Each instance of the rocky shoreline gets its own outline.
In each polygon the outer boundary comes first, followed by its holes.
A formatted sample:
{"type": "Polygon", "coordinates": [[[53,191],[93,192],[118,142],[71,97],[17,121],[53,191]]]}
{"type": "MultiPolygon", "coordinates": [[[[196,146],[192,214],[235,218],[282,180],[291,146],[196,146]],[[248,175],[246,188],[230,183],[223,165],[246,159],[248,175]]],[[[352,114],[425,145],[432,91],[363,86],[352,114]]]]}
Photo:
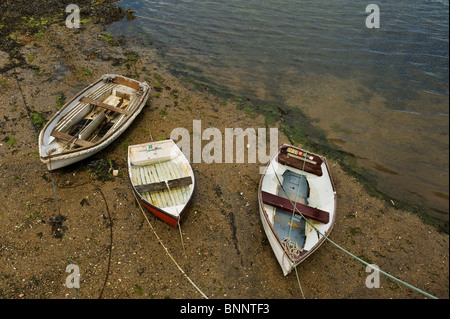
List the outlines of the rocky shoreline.
{"type": "MultiPolygon", "coordinates": [[[[52,20],[46,12],[36,15],[43,7],[35,8],[24,1],[16,1],[16,13],[3,16],[0,21],[2,40],[0,54],[0,94],[2,98],[0,130],[0,181],[3,191],[0,212],[0,298],[48,299],[145,298],[163,299],[202,298],[168,257],[135,202],[126,172],[126,149],[128,145],[169,137],[173,129],[180,127],[192,130],[194,120],[201,120],[203,128],[214,127],[223,132],[227,128],[252,128],[267,127],[264,117],[239,107],[239,101],[223,99],[174,76],[158,57],[156,48],[139,46],[139,39],[119,39],[105,30],[106,17],[111,17],[110,22],[126,18],[127,11],[114,6],[114,1],[79,1],[87,17],[79,29],[67,29],[61,16],[52,20]],[[50,174],[38,158],[37,135],[44,122],[72,96],[104,73],[117,73],[150,83],[153,89],[150,105],[124,134],[104,151],[90,159],[50,174]],[[65,286],[67,264],[79,265],[82,282],[77,292],[65,286]],[[120,171],[116,178],[110,174],[111,167],[120,171]]],[[[149,220],[166,247],[195,284],[211,299],[281,299],[302,298],[295,274],[283,277],[263,231],[257,206],[257,188],[259,181],[259,164],[193,163],[198,185],[192,206],[181,226],[186,252],[182,248],[179,232],[151,216],[149,220]]],[[[382,200],[371,196],[355,178],[346,174],[338,162],[331,161],[330,166],[338,194],[337,218],[331,239],[366,261],[376,264],[384,271],[440,298],[449,298],[449,244],[448,235],[425,223],[417,215],[396,208],[382,200]]],[[[365,266],[329,243],[325,244],[298,268],[304,295],[310,299],[350,298],[355,299],[403,299],[424,298],[420,294],[386,277],[381,277],[381,288],[367,289],[365,266]]],[[[64,13],[65,1],[47,1],[52,10],[64,13]]],[[[14,4],[6,0],[0,7],[5,13],[14,4]]],[[[279,143],[290,141],[280,133],[279,143]]]]}

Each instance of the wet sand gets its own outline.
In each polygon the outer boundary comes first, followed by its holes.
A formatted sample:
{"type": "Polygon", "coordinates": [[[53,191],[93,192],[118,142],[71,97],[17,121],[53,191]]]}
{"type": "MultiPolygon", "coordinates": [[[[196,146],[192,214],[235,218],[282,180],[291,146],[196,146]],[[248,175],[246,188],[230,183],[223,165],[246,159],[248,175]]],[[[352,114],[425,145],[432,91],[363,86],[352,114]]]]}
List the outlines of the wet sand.
{"type": "MultiPolygon", "coordinates": [[[[157,55],[156,48],[141,49],[135,39],[126,42],[112,38],[99,25],[88,22],[77,31],[65,28],[63,23],[51,24],[40,37],[17,36],[21,42],[20,53],[27,61],[23,66],[4,71],[0,77],[1,114],[0,131],[0,180],[2,192],[0,210],[0,299],[73,299],[119,298],[124,299],[193,299],[202,297],[170,259],[137,205],[128,180],[126,165],[126,146],[169,137],[174,128],[186,128],[192,133],[193,120],[202,120],[202,129],[213,127],[223,132],[227,128],[265,128],[265,119],[247,110],[239,110],[237,101],[223,100],[170,74],[157,55]],[[150,83],[153,89],[150,104],[127,131],[105,150],[91,158],[50,174],[38,157],[37,135],[41,126],[40,119],[48,120],[60,104],[105,73],[117,73],[150,83]],[[65,287],[68,264],[78,264],[81,275],[80,290],[65,287]],[[97,169],[104,159],[120,172],[118,177],[112,177],[97,169]],[[51,181],[55,184],[57,199],[51,181]]],[[[193,163],[198,186],[190,209],[181,225],[184,252],[179,232],[151,215],[146,215],[165,246],[192,281],[211,299],[284,299],[303,298],[294,272],[284,277],[263,231],[257,203],[260,164],[193,163]]],[[[329,238],[361,258],[377,265],[386,272],[439,298],[449,298],[449,237],[410,212],[396,209],[381,199],[371,197],[360,183],[345,173],[337,163],[329,161],[338,196],[336,224],[329,238]]],[[[365,266],[327,242],[297,268],[305,297],[309,299],[412,299],[424,296],[382,275],[380,288],[367,289],[365,266]]],[[[12,59],[0,50],[0,70],[12,59]]],[[[289,141],[280,131],[279,144],[289,141]]]]}

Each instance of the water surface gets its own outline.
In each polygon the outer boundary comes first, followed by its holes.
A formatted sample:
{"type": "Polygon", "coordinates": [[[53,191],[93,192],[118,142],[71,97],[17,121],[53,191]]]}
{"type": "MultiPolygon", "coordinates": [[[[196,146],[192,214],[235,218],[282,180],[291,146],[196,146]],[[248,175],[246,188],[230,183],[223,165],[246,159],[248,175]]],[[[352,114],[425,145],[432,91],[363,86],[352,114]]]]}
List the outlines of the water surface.
{"type": "Polygon", "coordinates": [[[163,49],[166,61],[211,81],[239,95],[277,105],[296,107],[313,120],[316,126],[325,131],[329,140],[358,159],[358,164],[367,169],[376,177],[378,190],[394,198],[417,205],[424,205],[430,214],[441,219],[448,220],[449,204],[449,158],[448,53],[449,1],[386,1],[378,3],[380,10],[380,29],[368,29],[365,24],[367,3],[340,0],[326,1],[239,1],[235,0],[219,1],[170,0],[164,1],[134,0],[121,0],[118,5],[135,10],[136,20],[117,23],[112,28],[117,32],[147,39],[163,49]]]}

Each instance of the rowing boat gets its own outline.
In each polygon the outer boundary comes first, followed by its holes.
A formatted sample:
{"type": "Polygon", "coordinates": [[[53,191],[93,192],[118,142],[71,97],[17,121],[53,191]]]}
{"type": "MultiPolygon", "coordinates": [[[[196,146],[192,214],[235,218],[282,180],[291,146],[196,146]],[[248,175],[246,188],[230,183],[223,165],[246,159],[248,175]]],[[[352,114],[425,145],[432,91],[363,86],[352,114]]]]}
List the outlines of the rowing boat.
{"type": "Polygon", "coordinates": [[[150,96],[150,88],[145,82],[141,82],[118,75],[107,74],[84,89],[64,105],[47,123],[40,133],[39,138],[39,151],[41,161],[46,164],[49,170],[54,170],[74,163],[93,155],[108,146],[128,128],[138,115],[146,104],[150,96]]]}
{"type": "Polygon", "coordinates": [[[336,193],[326,158],[287,144],[283,144],[272,158],[264,171],[259,184],[258,199],[262,223],[268,240],[285,276],[289,273],[316,250],[325,240],[324,235],[328,236],[332,229],[335,221],[336,199],[336,193]]]}
{"type": "Polygon", "coordinates": [[[186,213],[192,198],[195,187],[195,179],[193,170],[188,160],[174,141],[170,139],[166,140],[128,146],[128,165],[129,175],[133,191],[137,195],[137,199],[153,214],[173,227],[177,226],[186,213]]]}

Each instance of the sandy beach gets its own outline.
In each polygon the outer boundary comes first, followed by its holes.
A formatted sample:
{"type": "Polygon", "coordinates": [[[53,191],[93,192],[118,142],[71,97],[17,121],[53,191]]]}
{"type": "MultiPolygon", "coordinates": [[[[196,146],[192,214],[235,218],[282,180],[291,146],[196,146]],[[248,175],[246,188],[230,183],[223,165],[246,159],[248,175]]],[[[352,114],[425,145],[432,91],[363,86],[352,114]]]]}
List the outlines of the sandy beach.
{"type": "MultiPolygon", "coordinates": [[[[261,163],[191,163],[196,175],[197,187],[191,207],[181,225],[184,251],[179,231],[148,214],[150,225],[137,205],[128,180],[126,151],[128,146],[169,137],[175,128],[185,128],[192,132],[194,120],[201,120],[203,130],[211,126],[224,132],[226,128],[263,128],[267,125],[263,116],[238,107],[239,101],[223,99],[170,73],[167,67],[158,57],[157,48],[140,46],[139,39],[116,38],[95,21],[85,21],[79,29],[68,29],[61,20],[46,24],[38,33],[15,32],[14,39],[19,44],[13,54],[2,47],[0,54],[0,115],[0,183],[2,191],[0,206],[0,299],[199,299],[203,297],[174,263],[158,240],[156,234],[181,268],[209,299],[303,299],[295,273],[284,277],[266,238],[259,215],[257,196],[261,163]],[[71,97],[105,73],[122,74],[150,84],[152,88],[151,101],[130,128],[105,150],[84,161],[50,173],[39,158],[37,136],[44,123],[71,97]],[[66,288],[66,267],[70,264],[78,264],[81,276],[80,289],[66,288]],[[111,175],[111,168],[120,171],[116,178],[111,175]]],[[[396,277],[439,298],[449,298],[449,235],[415,215],[370,195],[359,182],[331,160],[329,164],[338,195],[336,222],[330,238],[350,252],[396,277]]],[[[369,289],[365,284],[368,274],[364,265],[326,241],[316,252],[297,268],[304,295],[307,299],[423,299],[423,295],[381,274],[381,287],[369,289]]],[[[290,142],[280,131],[278,144],[290,142]]]]}

